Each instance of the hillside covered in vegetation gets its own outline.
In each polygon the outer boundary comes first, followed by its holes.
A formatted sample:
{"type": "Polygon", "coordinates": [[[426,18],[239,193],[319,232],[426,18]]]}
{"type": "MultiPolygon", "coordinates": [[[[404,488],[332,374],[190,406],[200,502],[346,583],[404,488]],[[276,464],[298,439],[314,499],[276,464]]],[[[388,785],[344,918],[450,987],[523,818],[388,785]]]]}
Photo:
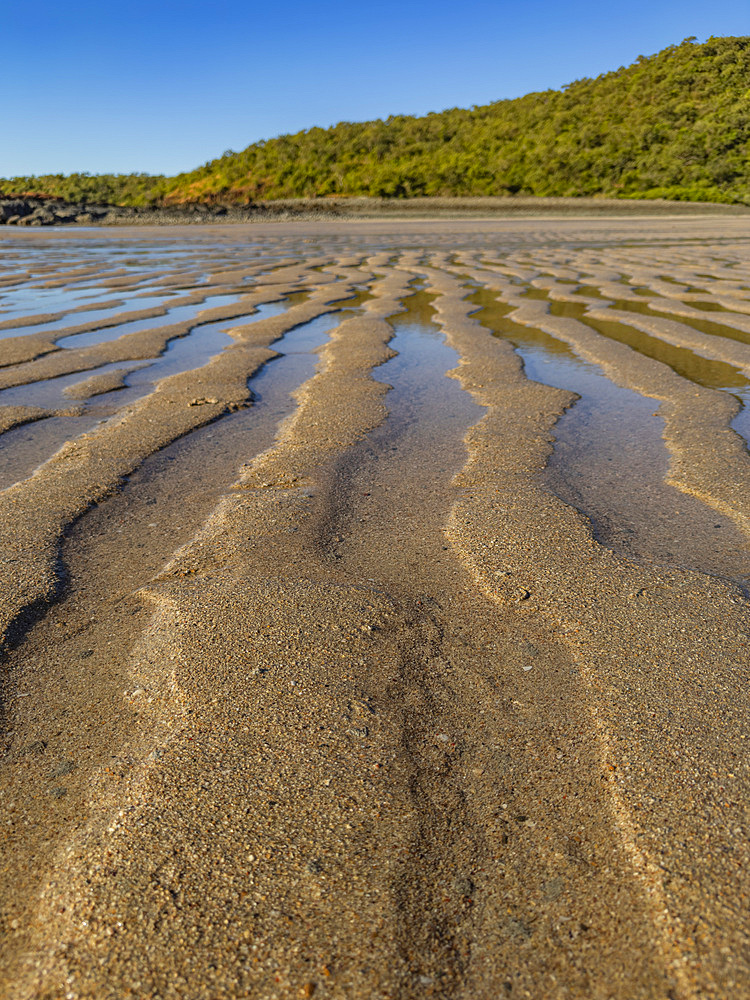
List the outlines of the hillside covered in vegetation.
{"type": "Polygon", "coordinates": [[[72,201],[102,201],[123,205],[171,204],[197,202],[243,204],[264,200],[337,196],[377,197],[530,195],[549,196],[610,196],[750,203],[750,37],[712,38],[699,45],[692,39],[594,79],[582,79],[563,88],[467,109],[453,109],[420,117],[402,116],[362,123],[341,123],[329,129],[317,128],[256,143],[239,153],[231,152],[193,171],[170,178],[144,175],[81,175],[16,178],[0,182],[0,193],[36,192],[56,195],[72,201]]]}

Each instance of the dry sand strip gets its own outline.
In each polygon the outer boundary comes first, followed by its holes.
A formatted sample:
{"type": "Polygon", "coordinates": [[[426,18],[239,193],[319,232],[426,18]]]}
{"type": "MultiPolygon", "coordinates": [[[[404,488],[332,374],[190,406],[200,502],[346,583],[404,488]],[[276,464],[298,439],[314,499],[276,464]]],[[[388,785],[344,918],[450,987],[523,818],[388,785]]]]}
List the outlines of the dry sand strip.
{"type": "MultiPolygon", "coordinates": [[[[747,335],[744,340],[735,339],[718,332],[707,334],[686,324],[659,316],[622,309],[605,301],[577,294],[571,294],[567,287],[549,279],[535,279],[530,285],[544,292],[550,300],[580,306],[592,318],[619,323],[637,329],[674,346],[686,348],[709,360],[719,360],[736,367],[746,374],[750,373],[750,318],[735,316],[723,312],[719,315],[711,314],[715,321],[712,325],[719,330],[722,326],[732,328],[747,335]]],[[[676,314],[704,323],[708,320],[705,313],[680,304],[671,303],[660,298],[647,300],[647,307],[657,312],[667,308],[676,314]]],[[[643,304],[638,297],[633,296],[630,300],[643,304]]],[[[602,290],[603,297],[607,299],[607,292],[602,290]]]]}
{"type": "Polygon", "coordinates": [[[170,341],[186,336],[199,326],[224,320],[229,321],[251,315],[259,305],[279,301],[287,294],[295,290],[294,286],[272,284],[262,286],[262,290],[244,295],[237,303],[203,310],[190,320],[124,334],[116,339],[93,344],[89,346],[60,350],[26,363],[20,363],[0,369],[0,389],[31,384],[42,380],[93,369],[114,362],[148,359],[161,355],[170,341]]]}
{"type": "MultiPolygon", "coordinates": [[[[248,299],[252,309],[252,296],[257,288],[272,290],[274,286],[289,288],[298,284],[302,287],[311,280],[318,286],[335,279],[312,270],[313,263],[303,265],[281,267],[272,271],[269,278],[256,280],[254,287],[246,288],[242,285],[223,283],[145,309],[122,312],[109,317],[47,331],[43,328],[37,332],[6,338],[0,342],[0,368],[15,370],[11,367],[29,364],[25,371],[45,370],[43,365],[34,368],[31,362],[57,351],[55,359],[46,358],[52,369],[62,364],[61,357],[71,350],[60,346],[59,342],[70,336],[114,328],[130,322],[150,319],[165,315],[175,308],[209,302],[212,296],[236,292],[246,293],[236,306],[209,307],[199,314],[201,322],[211,322],[222,319],[233,319],[247,311],[248,299]]],[[[162,332],[168,332],[171,337],[182,335],[197,324],[194,320],[157,328],[162,332]]],[[[243,268],[229,275],[236,283],[255,275],[256,269],[243,268]]],[[[43,325],[55,319],[54,314],[29,317],[34,323],[43,325]]],[[[6,328],[20,327],[24,324],[10,320],[6,328]]],[[[3,379],[13,378],[12,374],[1,372],[3,379]]],[[[138,333],[154,334],[155,329],[138,333]]],[[[7,384],[21,384],[4,381],[3,388],[7,384]]],[[[51,377],[43,374],[37,377],[51,377]]],[[[136,334],[124,334],[131,337],[136,334]]]]}
{"type": "Polygon", "coordinates": [[[289,328],[330,311],[330,304],[351,293],[347,286],[327,286],[284,314],[229,331],[236,343],[210,360],[203,368],[162,379],[152,393],[123,410],[91,432],[68,443],[28,479],[0,493],[2,553],[0,594],[0,635],[4,640],[24,610],[51,599],[57,588],[56,548],[63,529],[91,505],[109,492],[148,455],[194,429],[238,407],[248,405],[247,379],[275,354],[269,345],[289,328]]]}
{"type": "MultiPolygon", "coordinates": [[[[361,344],[361,350],[352,352],[350,341],[346,342],[346,357],[342,371],[330,371],[322,378],[329,383],[328,395],[332,389],[337,394],[340,389],[346,390],[347,386],[352,399],[352,405],[347,411],[346,418],[338,425],[335,439],[328,439],[324,428],[317,432],[317,412],[320,408],[319,404],[312,407],[312,412],[307,414],[307,418],[298,418],[303,424],[308,423],[305,435],[318,458],[320,446],[326,452],[340,448],[343,443],[337,436],[356,434],[382,419],[383,413],[381,398],[386,389],[382,386],[377,386],[370,379],[366,379],[367,391],[363,393],[362,377],[357,376],[358,367],[363,367],[365,371],[374,360],[381,360],[388,355],[384,342],[391,337],[391,329],[381,321],[368,320],[366,321],[350,321],[364,323],[364,328],[357,339],[361,344]],[[367,402],[368,394],[370,398],[369,406],[367,402]]],[[[151,711],[156,711],[159,702],[158,695],[162,694],[165,699],[164,712],[169,716],[177,716],[176,723],[181,722],[181,715],[187,712],[189,724],[189,705],[186,710],[183,706],[186,694],[178,689],[177,695],[170,690],[171,675],[175,666],[168,657],[164,664],[158,650],[158,646],[161,640],[161,630],[157,622],[145,642],[145,650],[140,656],[134,668],[142,673],[143,669],[150,671],[149,661],[157,657],[159,661],[154,676],[149,676],[146,682],[150,692],[157,695],[156,703],[151,711]],[[158,672],[167,667],[168,676],[159,678],[158,672]],[[154,652],[149,652],[149,647],[156,644],[154,652]]],[[[167,749],[158,743],[158,726],[154,726],[154,719],[149,717],[147,707],[145,719],[146,729],[144,740],[144,747],[147,752],[156,750],[158,755],[164,752],[166,765],[173,763],[173,758],[166,759],[167,749]]],[[[145,763],[145,768],[138,768],[134,784],[134,794],[138,802],[142,793],[140,786],[143,781],[148,781],[154,760],[162,757],[152,755],[145,763]]],[[[104,808],[108,803],[105,798],[99,802],[100,812],[95,814],[91,830],[87,831],[92,838],[101,833],[101,816],[109,823],[112,817],[104,808]]],[[[277,492],[264,489],[258,495],[264,508],[258,512],[262,523],[266,522],[268,505],[275,509],[277,492]]],[[[217,724],[211,738],[216,744],[219,750],[227,745],[228,736],[224,731],[223,725],[217,724]]],[[[72,859],[64,857],[58,861],[57,873],[53,871],[52,886],[69,867],[72,859]]],[[[234,493],[231,504],[234,508],[239,500],[245,506],[254,495],[243,489],[234,493]]],[[[31,925],[45,933],[50,929],[48,922],[49,911],[45,908],[39,922],[30,921],[31,925]]],[[[168,963],[164,964],[166,956],[160,953],[156,959],[155,971],[156,975],[168,975],[168,963]]],[[[189,733],[180,733],[178,728],[179,742],[185,741],[186,752],[192,757],[193,741],[189,733]]],[[[124,980],[118,980],[113,969],[113,990],[118,993],[128,991],[124,980]]],[[[197,577],[194,589],[199,595],[209,582],[197,577]]],[[[179,957],[180,962],[191,961],[189,948],[183,948],[179,957]]],[[[238,519],[238,525],[242,537],[247,529],[247,518],[238,519]]],[[[283,448],[284,469],[287,468],[286,460],[289,455],[290,448],[296,448],[293,443],[283,448]]],[[[130,720],[130,709],[124,705],[125,723],[133,726],[135,719],[130,720]]],[[[134,973],[126,964],[121,969],[122,974],[126,979],[134,973]]],[[[189,677],[179,679],[181,685],[190,690],[192,685],[189,677]]],[[[210,822],[204,829],[210,840],[214,839],[210,822]]],[[[120,789],[120,798],[114,805],[121,805],[128,799],[120,789]]],[[[56,904],[51,912],[55,919],[59,919],[60,908],[56,904]]],[[[104,983],[92,986],[95,995],[102,989],[106,990],[104,983]]],[[[185,985],[185,980],[177,977],[174,984],[182,983],[183,992],[191,987],[185,985]]],[[[338,589],[332,596],[332,614],[338,599],[338,589]]],[[[262,725],[266,720],[265,713],[258,713],[257,720],[262,725]]],[[[239,819],[244,813],[244,809],[235,807],[234,811],[239,819]]],[[[101,791],[111,791],[111,786],[104,780],[101,791]]],[[[320,375],[314,389],[310,388],[308,392],[317,393],[320,382],[320,375]]],[[[209,601],[216,596],[215,589],[205,595],[209,601]]],[[[80,849],[80,844],[74,844],[71,849],[76,856],[80,849]]],[[[265,591],[260,596],[264,605],[269,600],[265,591]]],[[[189,641],[184,654],[191,656],[191,645],[189,641]]],[[[134,677],[131,682],[134,688],[142,682],[134,677]]],[[[183,765],[179,769],[187,780],[188,773],[183,765]]],[[[292,493],[282,490],[282,498],[291,497],[292,493]]],[[[243,722],[253,723],[253,717],[249,714],[243,722]]],[[[403,279],[399,278],[397,291],[402,290],[403,279]]],[[[219,692],[218,688],[216,695],[211,695],[211,703],[214,704],[219,692]]],[[[132,925],[133,932],[140,933],[142,928],[132,925]]],[[[175,799],[174,804],[182,811],[184,803],[180,804],[175,799]]],[[[235,624],[238,628],[243,628],[239,616],[235,624]]],[[[342,644],[346,642],[346,637],[342,634],[338,640],[342,644]]],[[[88,905],[88,899],[82,898],[79,905],[88,905]]],[[[233,549],[237,542],[233,537],[229,540],[233,549]]],[[[237,634],[233,625],[231,631],[232,637],[237,634]]],[[[82,859],[82,863],[87,863],[88,853],[82,859]]],[[[89,851],[93,852],[96,844],[89,846],[89,851]]],[[[225,605],[231,616],[231,605],[225,605]]],[[[201,957],[205,960],[209,956],[204,952],[201,957]]],[[[207,716],[204,720],[208,726],[210,720],[207,716]]],[[[390,297],[384,301],[386,305],[391,301],[390,297]]],[[[45,966],[56,965],[47,961],[45,966]]],[[[300,437],[299,431],[295,436],[295,440],[300,437]]],[[[165,931],[169,931],[170,927],[165,925],[165,931]]],[[[127,962],[126,956],[122,955],[123,961],[127,962]]],[[[302,501],[303,507],[306,502],[303,496],[302,501]]],[[[205,712],[201,707],[201,718],[205,712]]],[[[70,908],[61,912],[72,912],[70,908]]],[[[86,947],[93,946],[93,940],[86,947]]],[[[206,744],[206,749],[210,751],[210,746],[206,744]]],[[[47,939],[48,948],[51,939],[47,939]]],[[[160,942],[155,942],[156,949],[160,942]]],[[[149,960],[154,961],[153,954],[149,960]]],[[[115,807],[114,816],[118,813],[115,807]]],[[[201,848],[201,854],[206,854],[201,848]]],[[[201,835],[197,829],[196,834],[201,835]]],[[[72,885],[66,887],[73,889],[72,885]]]]}
{"type": "Polygon", "coordinates": [[[670,453],[669,483],[682,491],[697,497],[734,521],[746,535],[750,535],[750,460],[744,440],[729,426],[741,407],[739,402],[731,395],[688,382],[662,363],[642,355],[625,345],[605,337],[578,320],[549,315],[548,303],[525,299],[514,285],[484,270],[469,275],[498,293],[504,303],[514,307],[508,318],[519,324],[537,328],[570,345],[577,354],[600,367],[613,382],[660,401],[659,412],[665,422],[665,441],[670,453]]]}
{"type": "MultiPolygon", "coordinates": [[[[674,346],[687,348],[696,354],[709,360],[719,360],[736,367],[746,375],[750,375],[750,343],[742,343],[728,337],[713,334],[708,335],[696,330],[685,324],[655,316],[636,315],[629,311],[607,308],[593,300],[587,300],[587,314],[596,319],[610,320],[637,329],[674,346]]],[[[750,322],[745,325],[745,332],[750,333],[750,322]]]]}
{"type": "MultiPolygon", "coordinates": [[[[164,304],[138,310],[131,310],[118,313],[105,319],[100,319],[50,330],[43,329],[34,332],[6,338],[1,342],[0,367],[4,369],[25,363],[30,363],[36,359],[49,354],[63,351],[58,342],[69,336],[115,328],[125,323],[155,318],[165,315],[173,308],[189,305],[199,305],[207,300],[211,294],[222,294],[235,289],[228,289],[220,286],[210,292],[200,292],[168,301],[164,304]]],[[[36,325],[45,325],[56,320],[55,314],[45,314],[28,318],[36,325]]],[[[8,321],[8,328],[13,329],[33,324],[8,321]]]]}
{"type": "Polygon", "coordinates": [[[95,396],[107,393],[125,387],[125,377],[140,367],[139,365],[131,365],[131,366],[97,375],[93,375],[79,382],[74,383],[63,390],[64,395],[76,400],[87,400],[95,396]]]}
{"type": "MultiPolygon", "coordinates": [[[[234,286],[217,286],[169,300],[165,303],[141,309],[132,309],[113,314],[112,316],[71,324],[61,328],[45,330],[46,325],[66,316],[74,320],[79,310],[55,314],[40,314],[6,321],[4,329],[20,329],[30,326],[41,326],[39,330],[20,334],[15,337],[7,337],[2,340],[1,364],[3,368],[25,362],[62,349],[58,342],[70,336],[114,328],[129,322],[145,320],[165,315],[173,308],[192,305],[199,305],[209,300],[211,296],[224,294],[235,290],[234,286]]],[[[97,307],[107,308],[105,304],[97,307]]]]}
{"type": "MultiPolygon", "coordinates": [[[[245,317],[254,313],[262,305],[283,300],[289,294],[298,290],[296,281],[292,286],[276,285],[261,286],[262,290],[245,296],[236,307],[226,306],[200,312],[194,319],[164,327],[125,334],[115,340],[82,348],[66,350],[47,358],[9,368],[0,375],[0,383],[5,378],[2,388],[29,385],[69,374],[91,370],[119,361],[130,362],[143,359],[148,361],[164,354],[170,342],[189,335],[204,324],[245,317]]],[[[50,416],[73,415],[82,411],[67,407],[61,409],[12,405],[0,407],[0,434],[22,424],[50,416]]],[[[88,379],[69,387],[64,393],[72,398],[88,399],[93,395],[121,387],[122,383],[116,373],[94,374],[88,379]]],[[[131,363],[120,374],[126,374],[141,366],[131,363]]],[[[342,297],[352,293],[347,286],[343,286],[342,297]]],[[[358,280],[363,280],[363,274],[357,274],[358,280]]]]}
{"type": "MultiPolygon", "coordinates": [[[[64,450],[35,476],[1,495],[9,514],[6,539],[11,538],[11,547],[4,546],[6,579],[3,586],[5,619],[24,627],[24,603],[44,601],[38,590],[47,582],[55,590],[59,569],[55,555],[60,533],[92,501],[105,495],[120,477],[156,447],[162,447],[180,433],[205,423],[236,403],[247,404],[246,377],[276,353],[262,346],[281,337],[287,329],[330,311],[326,297],[338,299],[348,294],[348,287],[337,285],[280,315],[233,331],[237,344],[193,375],[164,380],[151,396],[122,412],[120,416],[64,450]],[[189,407],[193,392],[202,389],[222,396],[189,407]],[[23,548],[42,569],[22,564],[23,554],[12,547],[23,548]],[[23,589],[24,579],[33,580],[31,592],[23,589]],[[37,499],[44,494],[48,502],[42,506],[37,499]],[[58,540],[54,539],[57,518],[58,540]]],[[[8,973],[6,962],[16,960],[16,948],[33,926],[26,908],[33,906],[39,882],[53,858],[51,853],[66,825],[73,830],[86,816],[85,803],[97,798],[96,775],[107,781],[114,745],[100,743],[102,733],[112,736],[112,726],[102,716],[111,704],[105,680],[118,638],[126,651],[138,621],[128,609],[107,611],[107,594],[101,594],[99,603],[104,610],[99,640],[105,661],[98,665],[97,656],[80,665],[88,670],[92,664],[105,675],[87,679],[84,672],[81,686],[76,692],[73,665],[64,666],[60,700],[43,691],[32,702],[28,693],[38,682],[35,667],[23,681],[24,697],[15,699],[15,709],[31,709],[31,729],[38,724],[44,739],[28,738],[30,727],[18,710],[4,719],[15,749],[4,762],[2,799],[8,820],[3,830],[5,864],[2,871],[3,933],[2,979],[6,985],[15,981],[15,972],[8,973]],[[66,742],[73,743],[76,761],[89,762],[79,770],[85,792],[77,807],[74,795],[60,804],[71,811],[63,822],[59,803],[49,793],[49,759],[36,753],[55,734],[66,742]],[[34,709],[38,706],[51,708],[46,717],[34,709]],[[130,632],[118,618],[129,618],[130,632]]],[[[86,620],[101,613],[93,596],[90,605],[82,612],[86,620]]],[[[122,707],[122,689],[120,685],[115,708],[122,707]]],[[[13,685],[4,684],[4,695],[13,694],[13,685]]],[[[126,707],[126,736],[131,711],[126,707]]],[[[65,760],[60,774],[69,775],[65,760]]]]}
{"type": "MultiPolygon", "coordinates": [[[[449,536],[487,594],[499,602],[516,604],[522,616],[544,615],[573,654],[578,673],[579,695],[589,710],[601,763],[600,794],[610,809],[612,830],[643,894],[657,946],[674,981],[674,995],[699,997],[735,995],[748,987],[750,970],[741,957],[747,948],[746,889],[737,878],[749,861],[743,830],[747,800],[734,772],[745,749],[746,708],[735,697],[739,678],[747,673],[749,642],[746,604],[733,587],[693,573],[661,573],[622,562],[593,542],[587,522],[533,482],[540,477],[550,446],[549,433],[560,411],[561,392],[522,380],[519,362],[507,344],[487,343],[455,288],[438,305],[440,319],[466,362],[458,371],[462,383],[491,410],[469,437],[470,462],[460,479],[466,493],[453,512],[449,536]]],[[[588,861],[600,868],[602,844],[588,843],[588,861]]]]}
{"type": "Polygon", "coordinates": [[[72,309],[49,313],[27,315],[0,321],[0,330],[21,328],[60,320],[64,317],[69,315],[73,316],[90,311],[114,308],[125,304],[122,299],[113,299],[80,305],[72,309]]]}
{"type": "Polygon", "coordinates": [[[24,424],[36,421],[53,415],[53,411],[48,410],[40,407],[17,405],[0,407],[0,435],[7,431],[24,424]]]}

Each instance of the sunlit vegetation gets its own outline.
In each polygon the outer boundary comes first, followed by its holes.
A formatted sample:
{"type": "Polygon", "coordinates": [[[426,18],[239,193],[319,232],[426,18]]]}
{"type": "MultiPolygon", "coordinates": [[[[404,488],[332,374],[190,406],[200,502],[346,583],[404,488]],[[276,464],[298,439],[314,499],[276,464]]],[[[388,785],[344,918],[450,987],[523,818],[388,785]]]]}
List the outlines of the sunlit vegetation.
{"type": "Polygon", "coordinates": [[[317,128],[256,143],[239,153],[229,152],[195,170],[172,178],[131,175],[31,177],[0,181],[0,192],[41,191],[70,199],[137,205],[200,201],[241,204],[279,198],[346,196],[376,197],[526,195],[555,196],[610,196],[750,203],[750,38],[713,38],[699,45],[692,39],[597,78],[579,80],[557,91],[546,91],[470,109],[453,109],[420,117],[402,116],[362,123],[343,122],[329,129],[317,128]]]}
{"type": "Polygon", "coordinates": [[[168,178],[143,174],[115,175],[111,174],[95,175],[76,173],[69,175],[58,174],[0,179],[0,194],[6,197],[14,195],[48,195],[74,202],[128,205],[144,205],[156,203],[170,182],[168,178]]]}

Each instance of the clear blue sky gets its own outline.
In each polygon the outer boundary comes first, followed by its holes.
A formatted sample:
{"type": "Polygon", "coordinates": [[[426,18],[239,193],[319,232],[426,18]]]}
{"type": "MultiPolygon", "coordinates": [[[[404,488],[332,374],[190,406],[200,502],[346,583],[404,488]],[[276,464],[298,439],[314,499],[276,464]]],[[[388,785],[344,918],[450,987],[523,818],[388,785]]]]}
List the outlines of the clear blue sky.
{"type": "Polygon", "coordinates": [[[488,2],[480,0],[418,2],[391,0],[370,4],[346,4],[330,0],[292,0],[277,8],[250,0],[74,0],[5,0],[0,17],[0,176],[78,171],[176,173],[260,139],[308,127],[479,104],[561,85],[619,67],[690,36],[750,34],[750,7],[747,0],[636,0],[614,7],[599,0],[488,2]]]}

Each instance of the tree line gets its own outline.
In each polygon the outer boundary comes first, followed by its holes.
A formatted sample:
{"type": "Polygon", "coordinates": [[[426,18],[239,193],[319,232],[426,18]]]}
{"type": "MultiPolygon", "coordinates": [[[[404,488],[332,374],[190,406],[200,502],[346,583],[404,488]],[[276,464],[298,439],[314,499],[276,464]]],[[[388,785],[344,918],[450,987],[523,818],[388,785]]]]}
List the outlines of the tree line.
{"type": "Polygon", "coordinates": [[[750,37],[712,38],[698,45],[693,38],[593,79],[581,79],[565,87],[466,109],[452,109],[423,116],[400,116],[360,123],[343,122],[328,129],[316,128],[255,143],[238,153],[230,151],[196,169],[176,176],[78,174],[16,178],[0,181],[0,193],[42,192],[69,200],[127,205],[158,205],[197,202],[240,204],[284,198],[458,196],[610,196],[750,203],[750,37]]]}

